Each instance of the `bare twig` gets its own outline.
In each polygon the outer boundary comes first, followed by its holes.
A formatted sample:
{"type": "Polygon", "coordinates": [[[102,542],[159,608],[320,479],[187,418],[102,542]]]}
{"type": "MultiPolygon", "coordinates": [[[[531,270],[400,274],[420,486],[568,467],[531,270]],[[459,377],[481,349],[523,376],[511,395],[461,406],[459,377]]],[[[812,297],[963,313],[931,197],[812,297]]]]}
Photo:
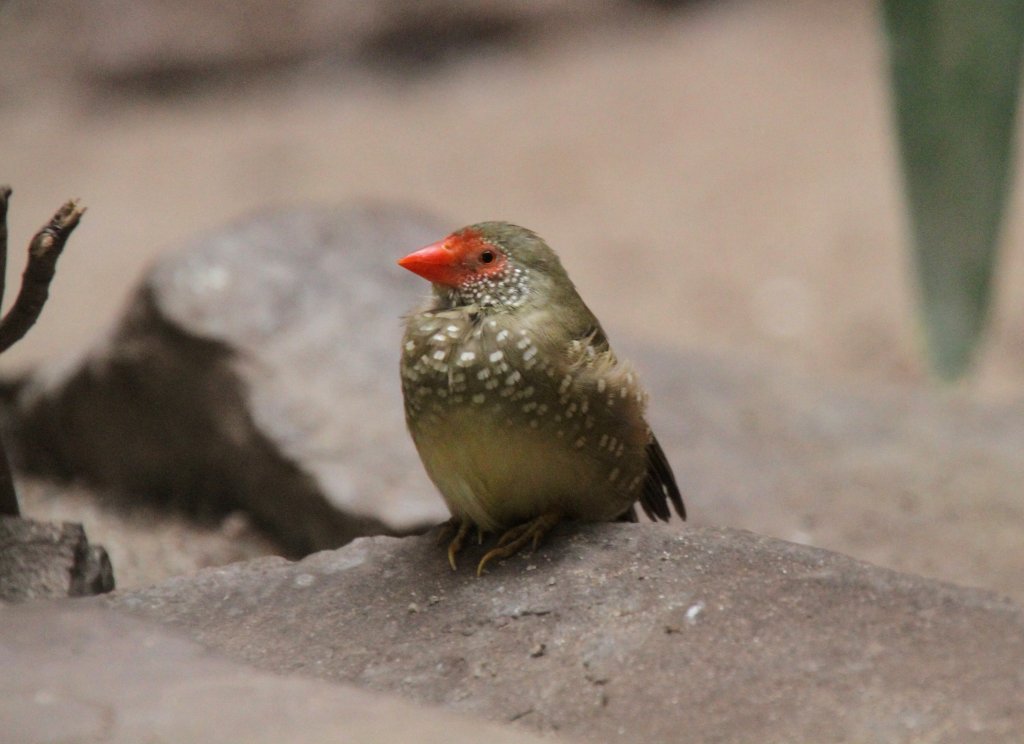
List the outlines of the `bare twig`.
{"type": "MultiPolygon", "coordinates": [[[[47,225],[36,234],[29,245],[28,262],[23,275],[21,288],[14,304],[0,322],[0,354],[23,337],[36,321],[48,297],[49,285],[55,273],[56,264],[68,237],[75,228],[85,210],[74,201],[69,201],[61,207],[47,225]]],[[[18,516],[19,510],[9,459],[0,441],[0,515],[18,516]]],[[[4,293],[7,252],[7,232],[6,215],[12,190],[7,186],[0,186],[0,303],[4,293]]]]}
{"type": "Polygon", "coordinates": [[[7,212],[10,197],[12,193],[12,189],[8,186],[0,186],[0,304],[2,304],[5,289],[7,254],[7,238],[8,234],[7,225],[7,212]]]}
{"type": "Polygon", "coordinates": [[[85,209],[78,206],[77,201],[68,201],[57,212],[48,224],[38,232],[30,243],[28,263],[23,274],[21,287],[15,303],[0,322],[0,354],[23,337],[36,321],[48,297],[49,285],[55,273],[56,264],[68,237],[77,225],[85,209]]]}
{"type": "MultiPolygon", "coordinates": [[[[9,462],[1,442],[0,444],[0,515],[16,516],[20,513],[9,462]]],[[[12,190],[7,186],[0,186],[0,302],[2,302],[5,283],[7,248],[7,209],[12,190]]]]}

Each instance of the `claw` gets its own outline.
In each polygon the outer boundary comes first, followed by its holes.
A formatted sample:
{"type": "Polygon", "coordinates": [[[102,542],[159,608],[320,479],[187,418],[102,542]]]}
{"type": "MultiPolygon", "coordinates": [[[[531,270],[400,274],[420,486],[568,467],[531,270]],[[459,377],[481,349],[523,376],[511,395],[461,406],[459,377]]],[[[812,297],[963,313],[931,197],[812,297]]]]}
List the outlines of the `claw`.
{"type": "MultiPolygon", "coordinates": [[[[465,536],[468,532],[471,525],[470,521],[461,521],[456,532],[448,547],[448,556],[449,562],[453,571],[457,569],[456,560],[456,555],[462,548],[465,536]]],[[[453,529],[455,525],[451,525],[453,529]]]]}
{"type": "Polygon", "coordinates": [[[443,545],[451,539],[456,534],[460,521],[453,517],[437,526],[438,530],[435,543],[439,546],[443,545]]]}
{"type": "Polygon", "coordinates": [[[497,546],[485,554],[479,563],[477,569],[477,577],[481,576],[485,567],[491,560],[507,558],[519,552],[528,542],[532,542],[531,551],[535,550],[543,537],[561,518],[556,514],[544,514],[532,520],[512,528],[505,532],[498,541],[497,546]]]}

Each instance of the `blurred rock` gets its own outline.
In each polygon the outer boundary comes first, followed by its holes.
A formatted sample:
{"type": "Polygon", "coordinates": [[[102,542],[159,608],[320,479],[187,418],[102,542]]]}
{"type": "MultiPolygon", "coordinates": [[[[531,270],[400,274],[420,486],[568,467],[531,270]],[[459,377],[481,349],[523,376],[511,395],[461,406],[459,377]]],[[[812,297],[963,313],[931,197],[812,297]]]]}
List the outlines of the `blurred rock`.
{"type": "Polygon", "coordinates": [[[673,465],[693,523],[727,525],[833,550],[891,568],[1000,591],[1024,603],[1024,553],[1021,549],[1024,506],[1020,486],[1024,479],[1024,405],[986,403],[945,389],[878,384],[855,386],[826,382],[769,364],[761,357],[717,356],[704,352],[670,353],[618,339],[612,333],[612,344],[634,359],[651,396],[650,421],[673,465]]]}
{"type": "Polygon", "coordinates": [[[382,206],[337,210],[294,210],[245,221],[203,238],[161,261],[147,276],[114,334],[84,359],[61,369],[42,369],[13,393],[12,458],[30,472],[73,477],[205,514],[244,509],[287,548],[298,553],[340,545],[360,534],[415,532],[448,516],[426,477],[405,430],[397,374],[401,314],[424,289],[393,262],[412,248],[435,240],[445,229],[419,215],[382,206]]]}
{"type": "MultiPolygon", "coordinates": [[[[403,210],[365,207],[342,210],[294,210],[245,221],[196,242],[152,271],[115,334],[83,362],[60,369],[40,369],[13,397],[12,439],[22,466],[36,473],[78,478],[221,518],[233,510],[245,510],[286,549],[296,553],[338,545],[359,534],[412,532],[446,517],[442,502],[426,478],[404,429],[395,370],[401,314],[425,291],[420,280],[394,268],[393,259],[451,229],[403,210]]],[[[991,405],[941,391],[893,386],[850,387],[793,374],[757,357],[668,352],[621,338],[611,329],[616,349],[635,360],[651,393],[650,419],[673,464],[695,523],[730,525],[846,553],[893,568],[996,589],[1024,601],[1019,527],[1024,521],[1024,503],[1017,496],[1024,474],[1024,412],[1019,406],[991,405]]],[[[252,556],[217,549],[228,560],[252,556]]]]}
{"type": "Polygon", "coordinates": [[[210,3],[193,0],[48,0],[44,2],[15,2],[10,14],[13,27],[31,42],[0,42],[0,50],[18,51],[16,62],[57,78],[70,77],[111,90],[146,90],[155,94],[187,90],[201,83],[234,81],[257,74],[303,64],[371,65],[414,73],[483,47],[516,45],[541,32],[554,28],[565,30],[618,16],[628,4],[617,0],[502,2],[495,0],[375,0],[371,2],[308,0],[269,3],[264,0],[234,0],[210,3]],[[19,59],[29,49],[47,62],[19,59]]]}
{"type": "Polygon", "coordinates": [[[17,601],[44,598],[87,596],[111,591],[114,587],[114,577],[111,563],[103,546],[90,545],[81,525],[72,523],[47,523],[16,517],[0,516],[0,600],[17,601]]]}
{"type": "Polygon", "coordinates": [[[559,528],[534,556],[515,556],[477,580],[471,568],[484,548],[468,547],[458,572],[449,571],[444,554],[431,537],[361,539],[337,551],[318,553],[294,565],[276,557],[208,571],[142,591],[117,594],[101,602],[179,627],[205,645],[269,671],[298,672],[357,685],[586,741],[676,742],[718,742],[871,741],[898,742],[1016,742],[1024,725],[1024,609],[996,595],[888,571],[835,554],[738,531],[653,525],[605,524],[559,528]]]}
{"type": "Polygon", "coordinates": [[[5,744],[41,744],[63,742],[89,742],[93,744],[134,744],[157,741],[202,744],[241,742],[256,744],[368,744],[382,742],[422,742],[426,744],[541,744],[536,737],[325,682],[263,673],[220,659],[198,645],[182,639],[158,627],[121,614],[75,604],[40,603],[12,608],[0,606],[0,656],[5,674],[0,675],[0,716],[5,744]]]}

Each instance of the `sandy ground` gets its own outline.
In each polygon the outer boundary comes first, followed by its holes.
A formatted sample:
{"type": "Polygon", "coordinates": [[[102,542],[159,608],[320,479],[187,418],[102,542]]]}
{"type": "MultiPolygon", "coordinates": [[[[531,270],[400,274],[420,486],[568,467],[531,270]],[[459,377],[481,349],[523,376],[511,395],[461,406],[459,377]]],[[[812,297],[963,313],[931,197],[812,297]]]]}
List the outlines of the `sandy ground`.
{"type": "MultiPolygon", "coordinates": [[[[898,171],[889,117],[880,21],[873,2],[812,0],[702,3],[651,23],[599,26],[509,51],[479,56],[412,79],[336,70],[217,87],[169,99],[105,97],[67,86],[20,92],[0,102],[0,178],[16,188],[10,221],[13,243],[19,247],[66,196],[80,196],[90,209],[62,262],[45,315],[31,336],[3,357],[0,372],[56,359],[92,340],[115,318],[136,278],[154,257],[196,233],[271,204],[382,198],[425,207],[451,220],[452,226],[499,217],[533,227],[558,249],[580,289],[611,332],[676,347],[739,351],[825,378],[916,385],[925,383],[915,329],[898,171]]],[[[1023,199],[1019,191],[1011,206],[993,328],[974,378],[962,386],[961,395],[1016,399],[1024,372],[1024,262],[1021,252],[1023,199]]],[[[13,256],[9,283],[22,263],[13,256]]]]}
{"type": "Polygon", "coordinates": [[[253,528],[245,515],[233,512],[218,524],[197,522],[181,515],[171,514],[144,503],[126,505],[123,499],[105,499],[103,494],[81,487],[23,478],[16,484],[23,513],[37,520],[78,522],[84,525],[91,543],[102,545],[107,551],[113,566],[117,588],[133,588],[150,585],[176,575],[193,573],[199,569],[236,562],[278,552],[275,544],[253,528]]]}

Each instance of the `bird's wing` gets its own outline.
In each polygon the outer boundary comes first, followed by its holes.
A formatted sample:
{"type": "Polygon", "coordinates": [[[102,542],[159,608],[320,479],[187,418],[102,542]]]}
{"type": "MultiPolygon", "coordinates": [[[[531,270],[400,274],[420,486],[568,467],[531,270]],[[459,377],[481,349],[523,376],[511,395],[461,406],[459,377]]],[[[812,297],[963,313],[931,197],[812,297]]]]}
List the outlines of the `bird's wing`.
{"type": "Polygon", "coordinates": [[[669,507],[669,501],[682,521],[686,519],[686,510],[672,470],[656,437],[652,434],[646,449],[647,459],[647,470],[639,503],[647,516],[653,520],[669,521],[671,515],[669,507]]]}
{"type": "MultiPolygon", "coordinates": [[[[646,449],[647,467],[639,503],[646,515],[653,520],[669,521],[671,515],[670,504],[681,519],[686,520],[686,512],[683,500],[670,465],[656,437],[651,433],[646,449]]],[[[595,377],[613,368],[626,369],[617,360],[601,327],[596,321],[588,327],[570,343],[570,355],[576,365],[589,363],[596,370],[595,377]]],[[[620,517],[624,521],[636,521],[636,510],[632,507],[620,517]]]]}

